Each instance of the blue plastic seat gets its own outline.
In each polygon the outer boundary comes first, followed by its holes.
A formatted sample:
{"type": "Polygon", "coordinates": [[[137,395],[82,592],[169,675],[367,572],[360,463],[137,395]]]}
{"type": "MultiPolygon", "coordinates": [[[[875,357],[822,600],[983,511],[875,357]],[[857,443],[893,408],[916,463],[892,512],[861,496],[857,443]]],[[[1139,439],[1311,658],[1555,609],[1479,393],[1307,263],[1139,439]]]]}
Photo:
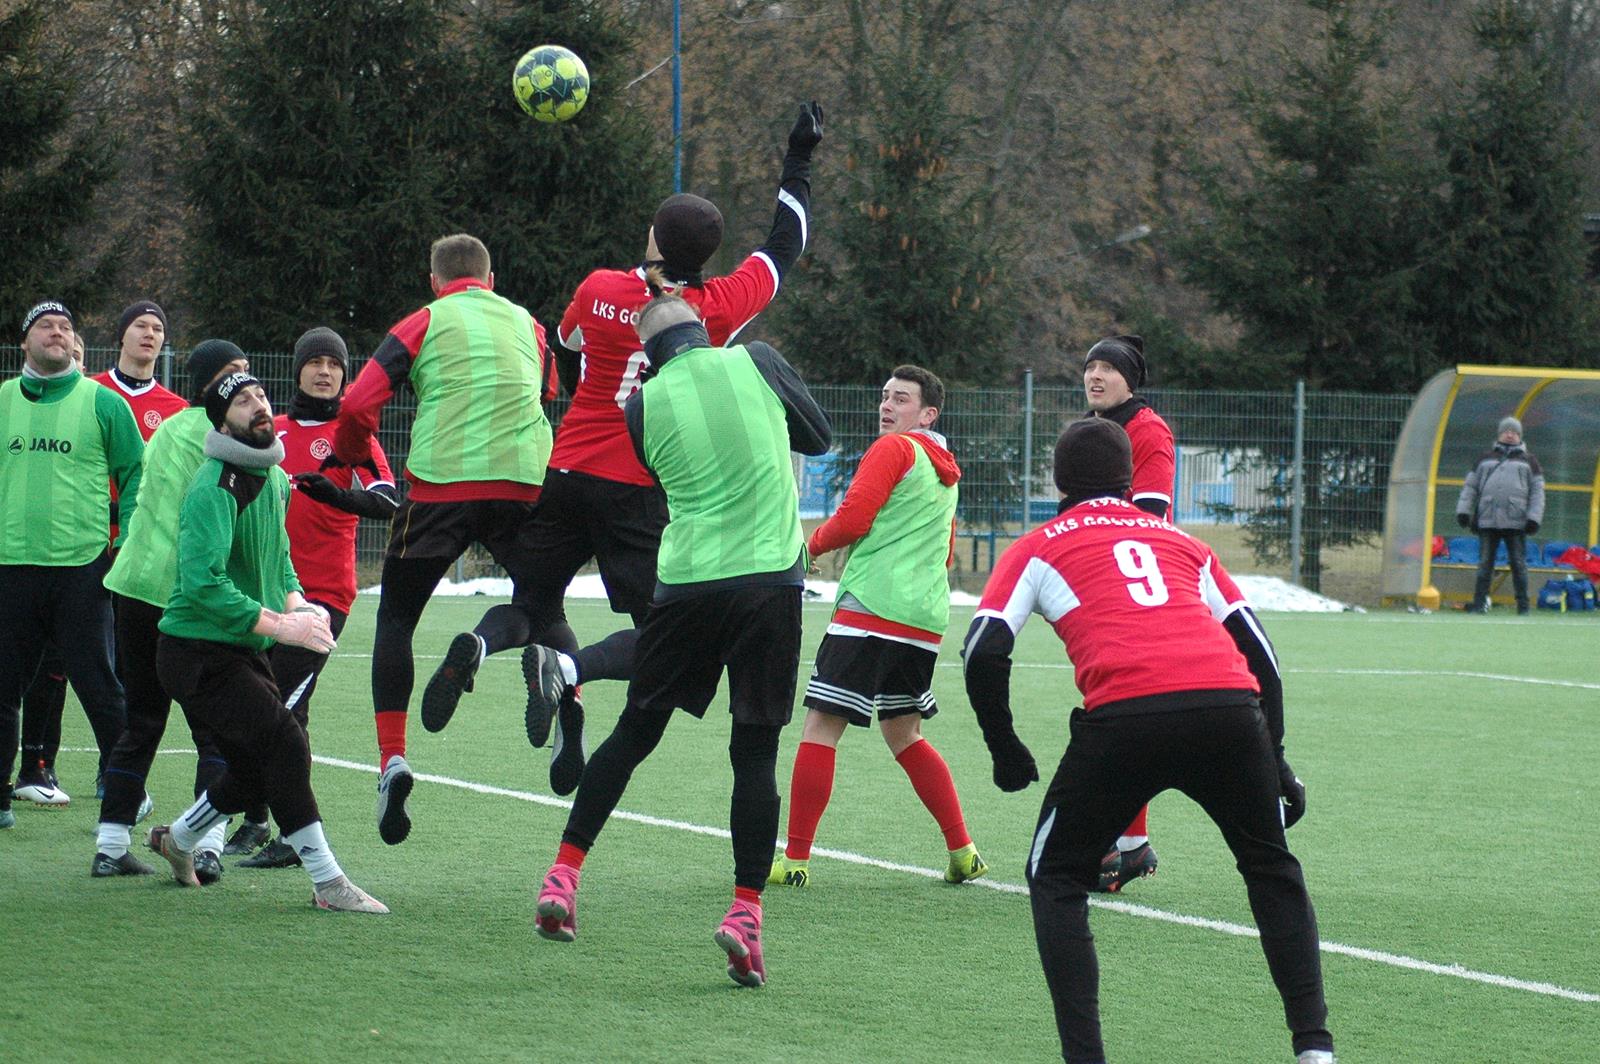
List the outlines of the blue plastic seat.
{"type": "Polygon", "coordinates": [[[1477,565],[1479,561],[1479,542],[1476,536],[1453,536],[1448,541],[1448,561],[1452,563],[1477,565]]]}
{"type": "Polygon", "coordinates": [[[1532,566],[1542,565],[1543,550],[1540,545],[1535,541],[1530,539],[1525,541],[1525,564],[1532,566]]]}
{"type": "Polygon", "coordinates": [[[1544,566],[1559,566],[1557,560],[1561,554],[1577,545],[1571,542],[1559,541],[1553,541],[1545,544],[1540,561],[1544,566]]]}

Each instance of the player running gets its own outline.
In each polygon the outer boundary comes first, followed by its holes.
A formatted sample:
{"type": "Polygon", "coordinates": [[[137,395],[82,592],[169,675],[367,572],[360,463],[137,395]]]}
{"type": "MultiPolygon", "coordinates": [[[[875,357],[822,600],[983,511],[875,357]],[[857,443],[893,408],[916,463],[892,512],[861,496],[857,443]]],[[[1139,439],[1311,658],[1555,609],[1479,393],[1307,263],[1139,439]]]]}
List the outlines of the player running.
{"type": "MultiPolygon", "coordinates": [[[[1084,382],[1088,411],[1085,417],[1106,419],[1123,427],[1130,438],[1134,473],[1126,496],[1136,507],[1166,519],[1173,504],[1176,456],[1173,434],[1169,426],[1136,391],[1146,382],[1147,370],[1142,338],[1134,335],[1117,335],[1103,339],[1092,346],[1085,359],[1084,382]]],[[[1158,858],[1148,839],[1148,808],[1141,808],[1104,857],[1098,891],[1119,893],[1129,882],[1156,873],[1158,858]]]]}
{"type": "Polygon", "coordinates": [[[1084,704],[1070,713],[1070,742],[1044,798],[1026,871],[1038,946],[1068,1064],[1103,1064],[1106,1058],[1098,1016],[1098,964],[1087,917],[1087,892],[1096,886],[1102,856],[1135,811],[1168,787],[1192,797],[1219,827],[1243,877],[1268,966],[1282,1000],[1298,1064],[1332,1064],[1333,1050],[1323,993],[1316,920],[1299,864],[1286,846],[1285,832],[1305,811],[1305,791],[1283,757],[1282,687],[1273,650],[1253,612],[1209,547],[1122,499],[1132,479],[1131,448],[1126,433],[1109,420],[1091,419],[1070,424],[1055,446],[1055,482],[1063,497],[1059,516],[1023,536],[1005,552],[988,581],[965,643],[966,687],[992,758],[997,787],[1018,792],[1040,777],[1032,755],[1013,730],[1009,682],[1013,642],[1033,612],[1050,622],[1069,654],[1084,704]]]}
{"type": "Polygon", "coordinates": [[[959,884],[988,872],[967,831],[960,803],[947,763],[921,733],[921,721],[937,713],[931,685],[940,643],[949,618],[949,580],[960,470],[943,437],[932,429],[944,402],[944,386],[936,375],[918,366],[906,365],[894,369],[881,394],[879,438],[868,448],[837,512],[814,531],[807,548],[811,560],[839,548],[850,548],[829,627],[819,649],[805,695],[807,711],[791,777],[786,851],[773,865],[768,884],[807,885],[809,857],[819,823],[831,797],[837,746],[848,723],[867,728],[875,716],[888,747],[942,832],[948,852],[945,881],[959,884]]]}
{"type": "MultiPolygon", "coordinates": [[[[356,542],[360,517],[387,520],[395,513],[399,502],[387,459],[377,440],[373,439],[371,463],[356,471],[340,465],[321,470],[332,451],[333,428],[348,375],[349,357],[344,339],[332,329],[319,327],[306,331],[294,344],[292,370],[297,385],[287,413],[276,416],[274,428],[286,454],[280,466],[293,480],[286,521],[292,561],[306,600],[326,610],[334,639],[341,635],[356,594],[356,542]]],[[[274,679],[287,708],[303,729],[307,729],[311,699],[328,655],[311,649],[279,643],[268,653],[274,679]]],[[[280,837],[268,841],[267,808],[264,802],[246,809],[242,824],[229,839],[224,854],[253,854],[239,865],[252,868],[294,867],[301,863],[297,852],[280,837]]]]}
{"type": "MultiPolygon", "coordinates": [[[[495,294],[489,251],[477,237],[458,233],[435,240],[430,251],[430,284],[437,299],[394,325],[343,398],[333,445],[339,462],[356,469],[370,461],[381,409],[407,380],[418,397],[406,472],[411,487],[394,518],[383,570],[372,662],[372,688],[381,767],[377,806],[378,834],[391,846],[404,841],[411,828],[407,802],[415,781],[405,757],[408,708],[414,680],[412,635],[432,592],[451,564],[475,542],[485,547],[519,587],[528,586],[538,557],[528,544],[527,521],[544,481],[553,433],[540,405],[547,358],[543,327],[527,310],[495,294]]],[[[524,645],[530,637],[525,611],[508,603],[492,610],[479,629],[488,633],[489,650],[524,645]]]]}
{"type": "MultiPolygon", "coordinates": [[[[557,329],[562,347],[581,352],[581,365],[562,366],[562,379],[576,383],[572,404],[563,419],[531,532],[531,547],[541,562],[531,581],[518,586],[517,599],[528,611],[534,644],[524,653],[523,670],[528,683],[527,732],[534,747],[544,746],[555,723],[550,780],[556,794],[571,793],[583,769],[582,710],[575,687],[584,680],[630,678],[637,636],[655,585],[658,547],[668,516],[660,488],[636,456],[624,422],[624,408],[650,363],[633,325],[639,311],[651,298],[645,279],[646,266],[660,267],[668,287],[697,310],[712,345],[726,345],[775,298],[784,277],[806,247],[809,229],[810,157],[823,135],[823,110],[814,102],[802,108],[789,136],[773,223],[764,241],[730,276],[704,279],[701,271],[722,240],[723,217],[710,201],[683,193],[661,203],[648,234],[643,267],[595,270],[580,284],[557,329]],[[630,614],[635,625],[579,652],[575,643],[537,635],[561,621],[563,597],[575,573],[596,559],[613,612],[630,614]]],[[[423,697],[423,725],[436,732],[446,726],[484,657],[490,618],[473,632],[457,635],[423,697]]]]}
{"type": "Polygon", "coordinates": [[[733,723],[728,747],[733,776],[730,821],[735,877],[734,900],[713,938],[726,953],[728,975],[744,986],[761,986],[767,978],[760,941],[761,895],[772,860],[780,808],[774,772],[780,732],[791,716],[801,640],[801,600],[805,563],[791,450],[810,455],[827,453],[832,427],[791,366],[768,344],[715,348],[688,301],[670,294],[653,300],[639,313],[638,330],[654,374],[627,402],[624,418],[639,461],[659,478],[667,497],[670,520],[662,536],[657,586],[640,634],[637,666],[619,722],[584,771],[555,862],[546,876],[537,903],[539,935],[567,943],[576,939],[576,898],[581,866],[639,764],[657,747],[676,707],[702,717],[727,670],[733,723]]]}
{"type": "Polygon", "coordinates": [[[162,621],[157,661],[161,681],[191,716],[213,730],[228,764],[180,819],[150,831],[147,845],[167,859],[180,886],[198,886],[193,849],[211,829],[263,797],[313,881],[313,903],[324,909],[377,913],[390,911],[347,879],[328,845],[310,782],[310,755],[304,732],[281,701],[264,652],[275,643],[298,646],[325,654],[336,647],[324,610],[304,600],[291,563],[284,519],[291,484],[279,467],[284,448],[274,435],[271,408],[259,381],[242,372],[218,380],[205,393],[205,411],[214,430],[205,436],[205,459],[183,501],[179,516],[177,578],[162,621]]]}

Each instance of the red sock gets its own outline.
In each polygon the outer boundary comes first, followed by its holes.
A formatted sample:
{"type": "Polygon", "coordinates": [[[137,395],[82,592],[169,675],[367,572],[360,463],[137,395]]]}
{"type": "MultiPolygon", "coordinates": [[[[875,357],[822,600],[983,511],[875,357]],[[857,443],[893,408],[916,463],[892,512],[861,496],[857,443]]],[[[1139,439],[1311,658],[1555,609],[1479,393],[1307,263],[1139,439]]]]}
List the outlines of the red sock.
{"type": "Polygon", "coordinates": [[[1148,804],[1138,812],[1138,814],[1122,834],[1126,836],[1148,836],[1147,822],[1148,814],[1148,804]]]}
{"type": "Polygon", "coordinates": [[[559,846],[555,864],[567,865],[580,871],[586,857],[586,851],[570,843],[562,842],[559,846]]]}
{"type": "Polygon", "coordinates": [[[947,849],[954,851],[969,845],[971,840],[964,823],[963,814],[950,772],[942,756],[924,739],[920,739],[899,753],[897,760],[908,776],[916,793],[933,816],[945,838],[947,849]]]}
{"type": "Polygon", "coordinates": [[[380,753],[380,771],[385,768],[392,757],[405,755],[406,741],[407,711],[376,711],[375,719],[380,753]]]}
{"type": "Polygon", "coordinates": [[[736,902],[741,901],[747,902],[759,909],[761,905],[761,890],[736,886],[734,893],[736,902]]]}
{"type": "Polygon", "coordinates": [[[830,800],[835,769],[836,751],[834,747],[810,742],[801,742],[797,752],[790,784],[786,855],[790,860],[803,861],[808,860],[820,820],[830,800]]]}

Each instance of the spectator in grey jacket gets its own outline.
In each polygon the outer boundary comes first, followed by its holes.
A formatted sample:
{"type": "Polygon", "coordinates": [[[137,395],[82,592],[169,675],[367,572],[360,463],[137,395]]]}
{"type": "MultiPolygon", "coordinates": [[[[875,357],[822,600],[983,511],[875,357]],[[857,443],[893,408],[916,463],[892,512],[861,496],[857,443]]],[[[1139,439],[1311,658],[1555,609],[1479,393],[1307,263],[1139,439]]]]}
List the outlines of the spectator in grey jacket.
{"type": "Polygon", "coordinates": [[[1538,532],[1544,511],[1544,479],[1540,465],[1522,443],[1522,425],[1517,418],[1508,416],[1499,421],[1497,443],[1479,459],[1467,476],[1457,504],[1457,521],[1479,535],[1480,559],[1471,611],[1482,613],[1488,610],[1490,585],[1498,545],[1503,542],[1507,549],[1518,615],[1526,615],[1529,611],[1525,537],[1538,532]]]}

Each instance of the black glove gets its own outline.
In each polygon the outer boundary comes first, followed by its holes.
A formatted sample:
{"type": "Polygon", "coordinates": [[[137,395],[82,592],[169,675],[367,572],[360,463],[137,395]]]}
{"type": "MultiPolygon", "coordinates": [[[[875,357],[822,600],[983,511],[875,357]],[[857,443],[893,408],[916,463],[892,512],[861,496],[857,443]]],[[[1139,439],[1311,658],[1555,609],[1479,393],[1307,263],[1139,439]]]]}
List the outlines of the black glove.
{"type": "Polygon", "coordinates": [[[819,104],[813,101],[801,107],[795,123],[789,134],[788,143],[789,152],[807,159],[823,137],[823,111],[819,104]]]}
{"type": "Polygon", "coordinates": [[[1302,818],[1306,810],[1306,793],[1305,788],[1281,753],[1278,759],[1278,772],[1283,815],[1285,829],[1290,828],[1302,818]]]}
{"type": "Polygon", "coordinates": [[[329,505],[335,505],[345,499],[347,492],[336,485],[321,473],[302,473],[292,476],[297,487],[307,498],[329,505]]]}
{"type": "Polygon", "coordinates": [[[1530,535],[1535,534],[1539,531],[1540,526],[1540,522],[1533,520],[1528,520],[1525,525],[1525,532],[1530,535]]]}
{"type": "Polygon", "coordinates": [[[1002,744],[998,749],[992,748],[994,782],[999,789],[1006,792],[1021,791],[1040,778],[1033,756],[1024,743],[1013,735],[1008,743],[1002,744]]]}
{"type": "Polygon", "coordinates": [[[375,459],[370,457],[358,463],[353,467],[348,463],[341,461],[335,454],[331,454],[319,464],[319,471],[323,471],[336,468],[353,468],[370,472],[372,481],[380,480],[382,476],[377,466],[375,459]]]}
{"type": "Polygon", "coordinates": [[[1456,516],[1459,525],[1464,528],[1470,528],[1472,523],[1471,518],[1466,513],[1458,513],[1456,516]]]}

